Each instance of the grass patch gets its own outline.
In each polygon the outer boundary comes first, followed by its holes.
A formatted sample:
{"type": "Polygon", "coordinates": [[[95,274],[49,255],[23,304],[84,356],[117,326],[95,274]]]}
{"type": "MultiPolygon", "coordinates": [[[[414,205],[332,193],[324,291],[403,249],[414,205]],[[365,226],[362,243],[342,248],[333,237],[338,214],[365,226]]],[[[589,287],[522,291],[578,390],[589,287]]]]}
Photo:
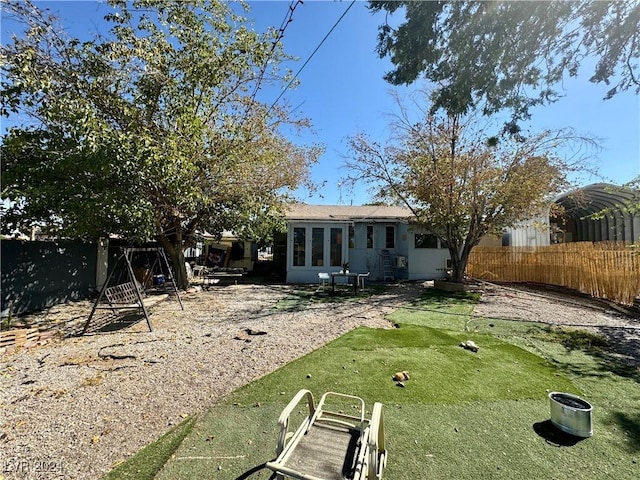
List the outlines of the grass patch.
{"type": "Polygon", "coordinates": [[[146,446],[132,457],[125,462],[114,468],[103,480],[121,480],[125,479],[146,480],[152,480],[174,453],[185,437],[191,433],[196,419],[195,417],[189,417],[154,442],[146,446]]]}
{"type": "Polygon", "coordinates": [[[583,350],[593,352],[597,352],[609,346],[609,343],[604,335],[599,334],[577,329],[556,329],[555,332],[561,344],[568,350],[583,350]]]}
{"type": "Polygon", "coordinates": [[[317,286],[307,286],[299,285],[294,292],[277,302],[274,309],[285,311],[303,311],[311,304],[334,303],[347,303],[360,301],[374,295],[382,293],[387,288],[383,285],[369,285],[364,292],[359,291],[354,295],[352,286],[336,285],[336,291],[331,291],[330,285],[325,287],[325,292],[319,291],[317,286]]]}
{"type": "Polygon", "coordinates": [[[396,480],[413,480],[421,478],[480,479],[544,478],[589,480],[594,478],[637,479],[640,448],[640,390],[634,376],[621,376],[602,362],[606,344],[584,332],[565,331],[536,324],[473,318],[471,314],[477,294],[448,295],[428,289],[424,296],[408,308],[396,311],[392,317],[400,328],[391,330],[360,328],[238,390],[204,414],[155,478],[163,480],[185,478],[268,479],[272,473],[263,468],[266,461],[273,459],[277,436],[277,419],[285,405],[300,388],[308,388],[317,397],[330,390],[361,396],[369,407],[376,401],[383,402],[389,461],[383,477],[396,480]],[[594,405],[594,437],[566,445],[552,442],[549,436],[549,404],[546,393],[555,390],[580,394],[594,405]],[[398,388],[391,379],[392,373],[407,369],[412,375],[405,388],[398,388]],[[471,339],[481,347],[477,354],[462,349],[458,343],[471,339]]]}
{"type": "Polygon", "coordinates": [[[548,388],[575,391],[575,387],[557,372],[548,362],[524,350],[489,336],[446,333],[440,330],[414,326],[405,326],[395,330],[358,329],[269,375],[268,381],[257,382],[236,391],[232,396],[232,401],[244,405],[250,405],[283,395],[290,398],[301,388],[307,388],[314,392],[333,390],[353,394],[364,398],[367,403],[378,401],[387,404],[404,403],[409,397],[412,403],[422,404],[459,403],[481,400],[529,398],[537,398],[548,388]],[[391,378],[394,372],[407,370],[412,374],[404,389],[396,387],[391,378]],[[459,342],[470,339],[483,346],[477,355],[460,348],[459,342]]]}

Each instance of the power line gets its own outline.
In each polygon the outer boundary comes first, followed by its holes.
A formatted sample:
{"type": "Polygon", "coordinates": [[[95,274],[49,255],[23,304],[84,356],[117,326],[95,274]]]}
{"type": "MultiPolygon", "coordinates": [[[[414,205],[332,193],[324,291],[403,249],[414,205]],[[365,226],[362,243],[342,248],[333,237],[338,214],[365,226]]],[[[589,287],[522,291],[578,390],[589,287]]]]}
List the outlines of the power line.
{"type": "Polygon", "coordinates": [[[267,67],[277,45],[284,36],[285,31],[287,27],[293,20],[293,14],[297,6],[303,3],[303,0],[292,0],[289,5],[287,11],[284,17],[277,34],[273,42],[270,50],[259,73],[249,104],[248,104],[242,119],[241,124],[244,124],[249,111],[255,100],[255,99],[265,75],[267,67]]]}
{"type": "Polygon", "coordinates": [[[251,97],[253,102],[263,79],[270,59],[273,54],[278,43],[284,36],[286,28],[293,20],[293,14],[297,6],[304,2],[301,0],[292,0],[279,29],[276,37],[272,43],[271,49],[260,71],[253,93],[251,97]]]}
{"type": "Polygon", "coordinates": [[[344,17],[354,4],[356,0],[352,0],[352,1],[343,13],[334,24],[300,68],[292,78],[269,108],[268,112],[274,107],[293,83],[305,67],[313,57],[344,17]]]}

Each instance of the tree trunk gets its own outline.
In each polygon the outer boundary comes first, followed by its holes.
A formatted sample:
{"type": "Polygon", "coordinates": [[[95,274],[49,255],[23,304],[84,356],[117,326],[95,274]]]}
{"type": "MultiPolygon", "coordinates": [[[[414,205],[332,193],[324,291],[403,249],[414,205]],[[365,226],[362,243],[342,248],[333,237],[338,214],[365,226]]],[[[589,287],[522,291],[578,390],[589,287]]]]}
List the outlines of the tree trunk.
{"type": "Polygon", "coordinates": [[[452,273],[451,277],[452,281],[459,283],[463,283],[465,267],[461,265],[461,260],[458,254],[454,256],[452,253],[452,273]]]}
{"type": "Polygon", "coordinates": [[[453,282],[462,283],[464,280],[464,276],[470,253],[471,249],[466,246],[461,249],[455,248],[450,248],[449,250],[452,262],[452,273],[451,278],[453,282]]]}
{"type": "Polygon", "coordinates": [[[185,290],[189,287],[189,281],[188,281],[185,263],[184,252],[181,245],[176,245],[167,238],[162,235],[159,240],[160,243],[168,257],[173,271],[174,280],[178,289],[185,290]]]}

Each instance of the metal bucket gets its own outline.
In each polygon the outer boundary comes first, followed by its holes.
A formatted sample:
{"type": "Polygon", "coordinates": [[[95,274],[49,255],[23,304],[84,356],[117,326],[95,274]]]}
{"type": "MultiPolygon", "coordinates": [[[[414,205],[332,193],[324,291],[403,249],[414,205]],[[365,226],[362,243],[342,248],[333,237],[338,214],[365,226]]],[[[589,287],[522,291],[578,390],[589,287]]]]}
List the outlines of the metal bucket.
{"type": "Polygon", "coordinates": [[[592,412],[593,408],[591,404],[578,396],[567,393],[555,392],[549,392],[551,420],[552,424],[563,432],[580,437],[589,437],[593,435],[592,424],[592,412]]]}

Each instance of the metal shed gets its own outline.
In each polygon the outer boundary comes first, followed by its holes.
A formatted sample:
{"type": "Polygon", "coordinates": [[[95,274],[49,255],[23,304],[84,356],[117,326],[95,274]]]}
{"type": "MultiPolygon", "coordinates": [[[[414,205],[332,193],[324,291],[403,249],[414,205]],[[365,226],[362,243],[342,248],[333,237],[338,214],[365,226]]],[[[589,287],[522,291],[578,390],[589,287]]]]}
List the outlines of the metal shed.
{"type": "Polygon", "coordinates": [[[640,190],[632,188],[603,183],[597,183],[576,190],[563,195],[556,199],[555,203],[563,207],[564,211],[561,216],[550,219],[558,228],[558,242],[599,241],[620,241],[631,244],[640,238],[640,213],[637,208],[640,203],[640,190]]]}

